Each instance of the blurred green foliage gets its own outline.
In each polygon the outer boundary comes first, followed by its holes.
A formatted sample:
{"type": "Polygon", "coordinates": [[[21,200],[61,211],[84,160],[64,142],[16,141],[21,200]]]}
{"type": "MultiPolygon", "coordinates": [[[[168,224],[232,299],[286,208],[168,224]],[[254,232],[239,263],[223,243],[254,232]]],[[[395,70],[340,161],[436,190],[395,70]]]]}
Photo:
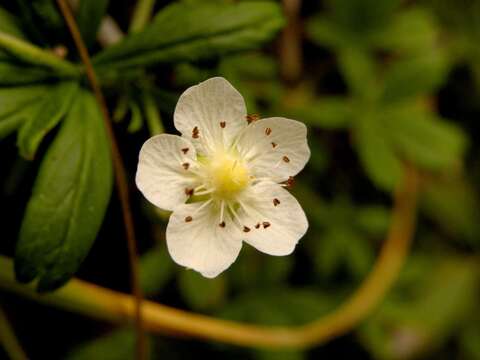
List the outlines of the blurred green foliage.
{"type": "MultiPolygon", "coordinates": [[[[108,98],[124,153],[138,155],[138,145],[151,135],[172,127],[172,114],[179,94],[187,87],[213,76],[225,76],[244,96],[251,114],[287,116],[308,124],[312,158],[293,190],[310,219],[310,230],[291,257],[268,257],[244,246],[240,257],[228,272],[211,281],[172,263],[162,238],[169,215],[156,211],[138,196],[134,200],[142,231],[158,240],[153,246],[147,235],[142,241],[141,285],[147,298],[216,316],[261,324],[292,325],[305,323],[331,311],[357,287],[371,269],[389,226],[392,191],[402,178],[403,164],[413,164],[422,171],[423,188],[420,199],[418,232],[412,254],[397,284],[373,315],[323,356],[338,359],[347,347],[349,358],[397,359],[436,358],[480,359],[479,272],[480,227],[478,118],[480,114],[480,1],[476,0],[381,0],[329,0],[303,3],[297,41],[302,54],[296,54],[302,71],[292,83],[281,76],[285,54],[276,46],[284,40],[277,34],[288,25],[278,1],[185,0],[157,2],[150,24],[111,47],[102,48],[95,38],[102,18],[107,13],[125,30],[134,1],[79,0],[76,16],[108,98]],[[460,73],[465,72],[470,87],[464,86],[460,73]]],[[[0,46],[0,135],[5,153],[17,143],[19,155],[40,166],[30,200],[19,197],[25,211],[15,258],[19,280],[29,281],[37,277],[40,291],[57,288],[77,272],[95,240],[104,215],[108,224],[119,223],[118,213],[106,209],[111,190],[111,171],[105,135],[83,79],[60,78],[50,69],[17,58],[11,50],[0,46]],[[55,182],[48,181],[66,152],[72,157],[55,182]],[[71,230],[71,217],[80,219],[71,230]]],[[[62,19],[52,0],[0,1],[0,31],[48,50],[60,44],[66,46],[69,61],[78,61],[62,19]]],[[[67,350],[61,347],[53,356],[71,359],[131,359],[134,349],[134,335],[130,329],[98,329],[90,326],[98,337],[67,350]]],[[[205,356],[262,359],[295,359],[318,358],[318,349],[304,351],[241,350],[209,343],[196,351],[205,356]]],[[[151,358],[187,358],[191,342],[152,337],[149,344],[151,358]]],[[[19,172],[17,166],[6,167],[11,173],[6,178],[33,177],[32,172],[19,172]]],[[[97,243],[117,235],[110,229],[103,229],[97,243]]],[[[95,262],[100,274],[108,259],[95,262]]],[[[108,255],[115,259],[116,249],[108,250],[108,255]]],[[[24,337],[35,335],[23,328],[24,337]]],[[[128,168],[133,178],[135,164],[128,168]]]]}

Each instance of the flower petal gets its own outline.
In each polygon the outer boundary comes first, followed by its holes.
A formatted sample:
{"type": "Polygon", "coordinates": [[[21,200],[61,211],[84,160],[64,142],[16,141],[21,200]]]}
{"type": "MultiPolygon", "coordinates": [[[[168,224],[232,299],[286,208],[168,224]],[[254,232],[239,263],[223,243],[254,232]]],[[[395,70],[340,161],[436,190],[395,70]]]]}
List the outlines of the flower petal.
{"type": "Polygon", "coordinates": [[[184,136],[192,141],[197,148],[198,152],[202,154],[206,154],[214,152],[219,147],[229,147],[235,138],[243,128],[247,126],[246,117],[246,108],[244,100],[240,93],[226,80],[220,77],[214,77],[188,89],[181,95],[177,104],[174,115],[174,120],[175,126],[184,136]]]}
{"type": "Polygon", "coordinates": [[[260,182],[253,186],[245,193],[240,201],[241,205],[238,211],[238,216],[242,224],[250,230],[244,233],[244,241],[261,251],[271,255],[282,256],[292,253],[297,243],[306,232],[308,228],[308,221],[304,212],[297,200],[287,191],[279,185],[272,182],[260,182]]]}
{"type": "Polygon", "coordinates": [[[184,203],[188,197],[187,190],[192,189],[198,184],[198,180],[190,171],[196,162],[196,154],[194,146],[186,139],[175,135],[161,134],[148,139],[141,148],[139,156],[139,161],[136,176],[136,182],[137,186],[147,199],[152,203],[158,207],[167,210],[172,210],[177,206],[184,203]]]}
{"type": "Polygon", "coordinates": [[[246,129],[238,143],[237,148],[241,155],[247,161],[252,172],[257,177],[267,177],[276,182],[286,181],[290,176],[294,176],[303,169],[310,157],[310,150],[306,139],[307,129],[303,123],[294,120],[277,117],[259,120],[254,122],[246,129]]]}
{"type": "Polygon", "coordinates": [[[240,232],[228,217],[224,218],[225,223],[223,227],[219,225],[219,207],[213,203],[197,202],[180,206],[172,213],[167,227],[166,238],[169,252],[174,261],[178,264],[194,270],[209,278],[215,277],[229,267],[236,259],[240,251],[242,244],[240,232]]]}

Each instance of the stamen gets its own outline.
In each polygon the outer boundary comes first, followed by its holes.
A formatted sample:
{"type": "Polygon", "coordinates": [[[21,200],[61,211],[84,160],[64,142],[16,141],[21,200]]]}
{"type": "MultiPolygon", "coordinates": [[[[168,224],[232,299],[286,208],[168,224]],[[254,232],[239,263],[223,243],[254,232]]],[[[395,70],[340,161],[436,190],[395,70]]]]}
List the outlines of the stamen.
{"type": "Polygon", "coordinates": [[[204,208],[209,205],[212,201],[212,199],[208,199],[210,200],[205,201],[202,205],[195,210],[192,215],[194,215],[201,211],[204,208]]]}
{"type": "Polygon", "coordinates": [[[197,192],[194,194],[198,196],[209,194],[215,191],[215,189],[213,188],[209,189],[203,191],[197,192]]]}
{"type": "Polygon", "coordinates": [[[269,222],[265,221],[262,223],[264,229],[265,229],[271,226],[271,224],[269,222]]]}
{"type": "Polygon", "coordinates": [[[289,163],[290,162],[290,158],[289,160],[288,156],[284,155],[286,156],[283,156],[282,160],[286,163],[289,163]]]}
{"type": "Polygon", "coordinates": [[[277,143],[273,142],[271,142],[272,147],[275,148],[277,147],[277,143]]]}
{"type": "Polygon", "coordinates": [[[188,170],[190,165],[187,161],[186,163],[183,163],[182,165],[185,170],[188,170]]]}
{"type": "Polygon", "coordinates": [[[284,186],[289,189],[293,187],[295,183],[295,181],[294,177],[290,176],[286,182],[285,182],[283,186],[284,186]]]}
{"type": "Polygon", "coordinates": [[[199,138],[199,130],[197,126],[195,126],[192,131],[192,138],[196,139],[199,138]]]}
{"type": "Polygon", "coordinates": [[[252,124],[251,123],[256,121],[260,119],[260,116],[257,114],[249,114],[251,115],[247,115],[246,118],[248,124],[252,124]]]}
{"type": "Polygon", "coordinates": [[[273,204],[274,206],[278,206],[280,203],[280,201],[276,198],[273,199],[273,204]]]}
{"type": "Polygon", "coordinates": [[[221,201],[220,208],[220,223],[224,223],[224,215],[225,201],[221,201]]]}
{"type": "Polygon", "coordinates": [[[185,217],[185,222],[191,222],[193,220],[192,216],[189,216],[185,217]]]}
{"type": "Polygon", "coordinates": [[[247,232],[245,233],[250,232],[251,229],[249,227],[245,226],[243,228],[243,232],[247,232]]]}
{"type": "Polygon", "coordinates": [[[268,136],[271,134],[272,130],[271,128],[265,128],[265,134],[268,136]]]}
{"type": "Polygon", "coordinates": [[[226,123],[227,122],[224,121],[220,122],[220,126],[221,128],[225,128],[226,127],[226,123]]]}
{"type": "Polygon", "coordinates": [[[184,153],[182,154],[187,154],[187,153],[189,150],[188,146],[187,148],[183,148],[180,150],[184,153]]]}
{"type": "Polygon", "coordinates": [[[194,189],[190,188],[185,188],[185,194],[188,196],[193,196],[194,192],[194,189]]]}

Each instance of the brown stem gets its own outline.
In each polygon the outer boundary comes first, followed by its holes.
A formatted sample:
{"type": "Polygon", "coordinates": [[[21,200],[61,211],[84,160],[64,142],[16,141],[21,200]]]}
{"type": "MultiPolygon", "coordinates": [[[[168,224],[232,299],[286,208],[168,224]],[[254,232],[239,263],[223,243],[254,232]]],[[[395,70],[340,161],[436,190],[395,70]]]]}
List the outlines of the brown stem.
{"type": "Polygon", "coordinates": [[[143,329],[142,313],[141,309],[142,301],[142,294],[139,283],[139,279],[138,256],[137,252],[134,225],[130,207],[130,203],[126,173],[114,132],[108,109],[87,49],[84,43],[71,10],[65,0],[56,0],[66,22],[85,68],[88,79],[102,113],[105,125],[110,141],[115,177],[116,186],[121,205],[128,246],[129,259],[131,270],[131,284],[133,293],[135,300],[135,320],[137,339],[137,359],[141,360],[145,358],[145,335],[143,329]]]}
{"type": "Polygon", "coordinates": [[[280,61],[281,73],[284,80],[288,85],[295,85],[300,78],[302,71],[302,56],[300,24],[299,16],[302,2],[301,0],[283,0],[282,2],[287,21],[287,25],[283,30],[280,42],[280,61]]]}

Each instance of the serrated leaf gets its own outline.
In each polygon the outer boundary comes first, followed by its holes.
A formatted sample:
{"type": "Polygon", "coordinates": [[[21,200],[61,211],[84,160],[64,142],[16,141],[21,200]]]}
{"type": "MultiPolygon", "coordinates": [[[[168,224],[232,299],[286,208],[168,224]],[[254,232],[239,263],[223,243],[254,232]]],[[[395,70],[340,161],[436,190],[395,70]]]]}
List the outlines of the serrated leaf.
{"type": "Polygon", "coordinates": [[[62,285],[74,274],[89,251],[102,222],[110,196],[112,184],[112,170],[108,140],[99,110],[91,93],[84,91],[78,95],[59,132],[42,162],[22,223],[15,256],[15,267],[17,279],[22,282],[29,282],[38,277],[37,290],[42,291],[52,290],[62,285]]]}
{"type": "Polygon", "coordinates": [[[387,131],[376,117],[367,115],[359,118],[354,128],[355,143],[359,158],[367,174],[377,187],[388,191],[392,191],[397,183],[401,180],[402,172],[402,164],[396,153],[394,148],[390,141],[389,136],[387,131]]]}
{"type": "Polygon", "coordinates": [[[9,88],[0,88],[0,139],[11,133],[25,121],[33,116],[36,111],[36,105],[39,103],[42,96],[48,90],[48,86],[42,85],[31,85],[33,86],[28,86],[9,88]]]}
{"type": "Polygon", "coordinates": [[[443,82],[446,78],[448,69],[446,55],[438,52],[429,52],[428,55],[410,58],[394,62],[388,70],[384,79],[384,88],[382,98],[383,102],[390,103],[397,101],[408,100],[423,95],[429,94],[436,90],[443,82]]]}
{"type": "Polygon", "coordinates": [[[396,148],[410,160],[416,164],[430,170],[437,171],[450,167],[460,161],[462,155],[466,147],[466,138],[462,131],[454,125],[442,119],[436,118],[434,114],[431,114],[411,108],[406,108],[395,112],[386,112],[384,115],[384,122],[388,129],[389,133],[396,148]]]}
{"type": "Polygon", "coordinates": [[[80,0],[80,1],[76,15],[78,26],[81,33],[84,41],[88,47],[92,45],[95,41],[98,29],[105,14],[108,8],[109,0],[80,0]]]}
{"type": "Polygon", "coordinates": [[[184,270],[179,274],[178,283],[179,289],[182,295],[182,297],[193,309],[202,310],[211,309],[219,306],[225,300],[226,294],[226,282],[224,276],[219,276],[213,279],[208,279],[203,277],[194,271],[184,270]]]}
{"type": "Polygon", "coordinates": [[[21,155],[28,159],[32,159],[41,141],[48,132],[55,127],[68,111],[78,87],[77,83],[73,82],[64,82],[50,89],[41,103],[37,105],[37,111],[35,115],[21,126],[18,136],[17,143],[21,155]]]}
{"type": "Polygon", "coordinates": [[[206,2],[201,5],[195,5],[183,3],[176,3],[168,6],[157,14],[153,20],[143,31],[127,36],[124,41],[106,49],[94,58],[95,65],[110,68],[122,68],[185,60],[190,61],[214,57],[229,52],[255,48],[271,38],[280,28],[283,24],[283,19],[280,7],[272,2],[244,2],[233,4],[210,4],[206,2]]]}

